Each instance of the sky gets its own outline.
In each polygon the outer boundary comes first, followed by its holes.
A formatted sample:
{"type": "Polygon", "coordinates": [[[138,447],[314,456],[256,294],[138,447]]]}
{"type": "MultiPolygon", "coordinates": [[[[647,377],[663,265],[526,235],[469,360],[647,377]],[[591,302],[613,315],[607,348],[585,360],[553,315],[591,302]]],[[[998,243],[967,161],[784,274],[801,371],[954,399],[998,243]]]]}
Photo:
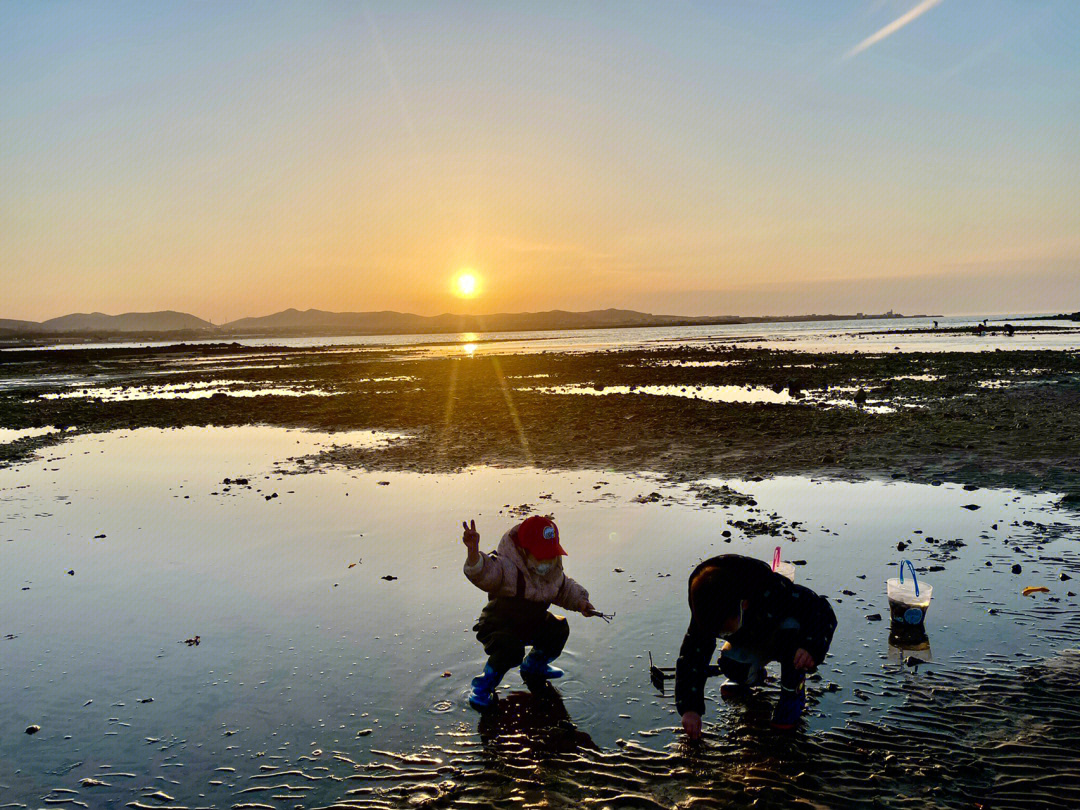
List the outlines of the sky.
{"type": "Polygon", "coordinates": [[[398,310],[421,314],[622,308],[686,315],[901,311],[940,314],[1080,310],[1080,8],[1074,0],[839,0],[807,2],[347,2],[0,2],[0,318],[41,320],[77,311],[181,310],[218,322],[295,307],[343,311],[398,310]],[[456,296],[455,278],[468,270],[479,282],[472,298],[456,296]]]}

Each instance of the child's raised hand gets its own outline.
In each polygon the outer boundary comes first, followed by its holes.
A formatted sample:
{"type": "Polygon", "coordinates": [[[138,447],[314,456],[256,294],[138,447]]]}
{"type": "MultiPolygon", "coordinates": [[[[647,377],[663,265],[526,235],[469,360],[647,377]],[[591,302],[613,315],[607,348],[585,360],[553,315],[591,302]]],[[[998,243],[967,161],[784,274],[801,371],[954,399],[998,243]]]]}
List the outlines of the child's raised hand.
{"type": "Polygon", "coordinates": [[[582,607],[580,611],[584,617],[589,617],[601,615],[589,601],[586,601],[582,607]]]}
{"type": "Polygon", "coordinates": [[[467,523],[463,521],[463,543],[470,552],[478,551],[480,535],[475,526],[475,520],[472,520],[467,523]]]}

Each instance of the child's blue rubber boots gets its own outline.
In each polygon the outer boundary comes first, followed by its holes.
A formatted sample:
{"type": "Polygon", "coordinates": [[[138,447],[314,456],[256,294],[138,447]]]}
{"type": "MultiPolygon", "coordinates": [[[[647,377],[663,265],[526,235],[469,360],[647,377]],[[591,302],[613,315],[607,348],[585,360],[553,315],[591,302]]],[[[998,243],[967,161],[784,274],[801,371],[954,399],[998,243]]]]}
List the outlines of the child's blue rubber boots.
{"type": "Polygon", "coordinates": [[[545,655],[539,652],[534,647],[524,659],[520,667],[520,672],[523,679],[537,679],[550,680],[559,678],[564,675],[563,670],[550,665],[550,659],[545,655]]]}
{"type": "Polygon", "coordinates": [[[805,708],[806,703],[805,680],[800,678],[798,685],[793,688],[782,687],[775,708],[771,724],[774,729],[781,730],[792,730],[798,722],[805,708]]]}
{"type": "Polygon", "coordinates": [[[479,711],[483,711],[491,707],[496,700],[495,689],[501,680],[504,674],[492,668],[490,664],[486,664],[483,673],[471,680],[471,691],[468,699],[470,706],[479,711]]]}

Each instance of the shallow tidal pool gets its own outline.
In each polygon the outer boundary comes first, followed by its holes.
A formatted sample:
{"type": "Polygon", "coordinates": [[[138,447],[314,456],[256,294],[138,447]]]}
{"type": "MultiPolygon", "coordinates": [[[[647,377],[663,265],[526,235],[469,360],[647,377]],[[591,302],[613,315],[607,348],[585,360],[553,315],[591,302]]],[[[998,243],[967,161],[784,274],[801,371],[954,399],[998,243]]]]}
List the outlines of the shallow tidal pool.
{"type": "MultiPolygon", "coordinates": [[[[651,475],[482,468],[444,475],[323,468],[309,457],[336,444],[372,446],[409,439],[367,431],[342,434],[250,427],[131,431],[74,437],[28,463],[0,470],[0,806],[290,807],[515,804],[522,806],[725,806],[765,798],[782,804],[827,792],[829,807],[875,799],[898,805],[940,783],[939,805],[959,806],[1000,786],[991,751],[1046,705],[1060,715],[1080,699],[1052,679],[1076,680],[1079,631],[1080,519],[1047,494],[875,481],[855,483],[790,477],[753,481],[676,481],[651,475]],[[770,560],[777,545],[800,582],[830,597],[840,622],[830,655],[812,684],[807,723],[792,736],[768,730],[772,687],[746,704],[724,705],[711,683],[705,744],[688,747],[678,732],[670,683],[662,696],[649,683],[648,652],[659,666],[672,666],[687,622],[686,576],[701,559],[728,551],[770,560]],[[471,630],[485,597],[462,576],[461,521],[475,518],[487,551],[514,522],[533,512],[554,515],[569,554],[565,566],[613,622],[570,615],[571,633],[556,688],[529,694],[512,672],[501,687],[502,709],[482,721],[465,703],[466,688],[485,660],[471,630]],[[930,648],[914,652],[890,647],[885,582],[903,557],[911,560],[934,590],[927,620],[930,648]],[[829,772],[858,774],[852,763],[868,749],[878,784],[847,784],[829,772]],[[971,776],[935,772],[934,763],[961,750],[972,757],[971,776]],[[991,715],[1003,736],[978,749],[991,715]],[[968,728],[964,741],[942,742],[941,735],[968,728]],[[1023,596],[1025,586],[1046,586],[1050,592],[1023,596]]],[[[1037,724],[1056,777],[1077,785],[1076,738],[1037,724]]]]}

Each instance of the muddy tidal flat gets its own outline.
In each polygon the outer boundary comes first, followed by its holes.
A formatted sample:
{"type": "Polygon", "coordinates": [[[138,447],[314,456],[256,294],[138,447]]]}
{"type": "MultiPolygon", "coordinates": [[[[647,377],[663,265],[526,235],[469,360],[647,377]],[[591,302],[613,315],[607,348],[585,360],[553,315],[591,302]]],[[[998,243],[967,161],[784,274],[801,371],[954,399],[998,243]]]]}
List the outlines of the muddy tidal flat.
{"type": "Polygon", "coordinates": [[[807,351],[712,340],[591,350],[514,352],[478,341],[424,346],[187,346],[0,351],[0,807],[771,807],[1067,807],[1080,805],[1080,430],[1080,355],[1073,349],[1027,349],[1003,339],[981,351],[807,351]],[[840,622],[830,655],[809,685],[810,710],[795,734],[777,735],[767,724],[776,689],[768,685],[746,703],[724,704],[710,683],[705,741],[687,745],[671,698],[649,684],[648,657],[671,666],[687,622],[685,577],[700,559],[730,551],[770,560],[777,546],[803,583],[830,597],[840,622]],[[462,577],[461,519],[475,518],[486,550],[522,515],[553,514],[570,553],[566,566],[612,623],[573,615],[561,682],[530,693],[511,672],[497,711],[481,720],[464,699],[484,657],[470,630],[485,598],[462,577]],[[906,557],[933,590],[925,644],[891,644],[884,581],[906,557]]]}

